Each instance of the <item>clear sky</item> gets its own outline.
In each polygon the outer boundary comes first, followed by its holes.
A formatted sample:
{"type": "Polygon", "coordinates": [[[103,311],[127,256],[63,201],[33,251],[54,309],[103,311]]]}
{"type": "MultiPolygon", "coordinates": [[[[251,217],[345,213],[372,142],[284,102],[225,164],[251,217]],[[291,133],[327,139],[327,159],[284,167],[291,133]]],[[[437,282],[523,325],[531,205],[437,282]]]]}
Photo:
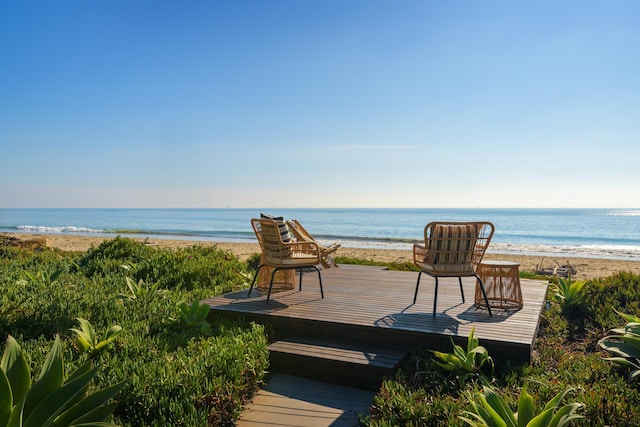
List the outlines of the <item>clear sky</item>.
{"type": "Polygon", "coordinates": [[[289,1],[3,0],[0,6],[0,207],[636,207],[640,206],[640,1],[567,1],[293,0],[289,1]]]}

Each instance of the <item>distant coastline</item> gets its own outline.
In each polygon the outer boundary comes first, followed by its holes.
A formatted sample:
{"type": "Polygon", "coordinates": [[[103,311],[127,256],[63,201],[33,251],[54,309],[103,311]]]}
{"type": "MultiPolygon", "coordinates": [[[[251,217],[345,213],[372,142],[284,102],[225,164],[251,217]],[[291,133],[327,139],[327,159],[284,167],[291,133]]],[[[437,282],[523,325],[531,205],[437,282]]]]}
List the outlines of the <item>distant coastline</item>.
{"type": "MultiPolygon", "coordinates": [[[[640,274],[640,261],[596,258],[572,257],[561,255],[552,255],[540,256],[521,254],[499,254],[488,252],[484,259],[494,259],[507,260],[519,263],[521,271],[533,272],[539,267],[555,267],[561,264],[569,263],[577,268],[576,279],[587,279],[610,276],[622,271],[640,274]]],[[[160,248],[175,249],[184,248],[196,245],[215,246],[221,249],[230,251],[242,260],[246,260],[254,254],[259,253],[260,249],[257,243],[222,242],[191,240],[151,238],[138,236],[133,238],[138,241],[153,245],[160,248]]],[[[113,236],[79,236],[60,234],[46,234],[42,235],[11,233],[0,233],[6,235],[13,236],[26,241],[33,239],[42,239],[46,241],[47,246],[67,251],[85,251],[92,247],[97,247],[105,240],[113,238],[113,236]]],[[[412,262],[412,250],[340,247],[336,255],[382,262],[412,262]]]]}
{"type": "Polygon", "coordinates": [[[208,242],[255,243],[255,237],[250,226],[250,219],[263,211],[301,220],[307,229],[322,243],[337,242],[344,247],[389,250],[410,250],[413,243],[422,241],[422,231],[427,222],[435,220],[490,220],[496,225],[496,232],[489,249],[489,253],[540,256],[551,256],[640,260],[640,209],[384,209],[272,209],[0,209],[0,232],[53,235],[112,237],[119,235],[136,238],[169,239],[208,242]]]}

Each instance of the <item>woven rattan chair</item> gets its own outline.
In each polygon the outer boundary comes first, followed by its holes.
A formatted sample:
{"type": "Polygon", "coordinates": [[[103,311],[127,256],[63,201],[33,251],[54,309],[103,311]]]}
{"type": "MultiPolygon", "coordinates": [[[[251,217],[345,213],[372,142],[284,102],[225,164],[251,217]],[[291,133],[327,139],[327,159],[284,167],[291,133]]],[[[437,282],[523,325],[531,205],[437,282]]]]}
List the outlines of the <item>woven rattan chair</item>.
{"type": "Polygon", "coordinates": [[[321,253],[318,245],[314,242],[284,242],[282,238],[281,229],[282,226],[287,227],[284,222],[279,226],[274,219],[252,219],[251,223],[261,248],[263,259],[254,276],[248,295],[250,295],[257,279],[260,269],[266,266],[273,268],[271,276],[266,302],[268,305],[273,285],[274,277],[277,271],[282,270],[294,269],[299,270],[299,291],[302,287],[302,277],[304,268],[312,268],[317,271],[319,280],[321,295],[324,298],[321,275],[317,265],[321,263],[321,253]]]}
{"type": "Polygon", "coordinates": [[[473,276],[477,278],[490,318],[492,315],[491,308],[488,302],[483,282],[476,272],[478,266],[482,259],[494,232],[494,225],[488,222],[432,222],[427,225],[424,230],[425,245],[415,244],[413,248],[414,263],[420,270],[417,281],[414,297],[414,305],[417,298],[421,275],[424,273],[435,278],[435,292],[433,308],[433,317],[436,317],[436,308],[438,289],[438,278],[443,277],[458,277],[463,304],[465,301],[462,283],[462,277],[468,277],[473,276]]]}
{"type": "Polygon", "coordinates": [[[341,245],[339,244],[332,244],[329,246],[325,246],[318,243],[315,240],[307,230],[296,220],[291,220],[286,222],[290,231],[298,242],[314,242],[319,246],[321,263],[325,268],[338,267],[334,260],[335,253],[341,245]]]}

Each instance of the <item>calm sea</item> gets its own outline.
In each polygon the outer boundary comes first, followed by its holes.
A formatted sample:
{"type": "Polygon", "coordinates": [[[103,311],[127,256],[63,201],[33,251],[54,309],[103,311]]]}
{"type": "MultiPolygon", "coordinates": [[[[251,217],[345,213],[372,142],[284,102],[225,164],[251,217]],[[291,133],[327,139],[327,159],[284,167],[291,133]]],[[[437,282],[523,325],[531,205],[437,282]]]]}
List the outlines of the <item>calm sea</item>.
{"type": "Polygon", "coordinates": [[[493,222],[496,228],[489,252],[555,256],[578,256],[640,260],[640,209],[278,209],[259,209],[0,209],[0,231],[40,234],[113,235],[217,241],[256,242],[249,220],[263,212],[298,220],[321,242],[338,242],[347,247],[370,247],[384,249],[409,249],[413,243],[423,240],[423,227],[429,222],[439,220],[485,220],[493,222]]]}

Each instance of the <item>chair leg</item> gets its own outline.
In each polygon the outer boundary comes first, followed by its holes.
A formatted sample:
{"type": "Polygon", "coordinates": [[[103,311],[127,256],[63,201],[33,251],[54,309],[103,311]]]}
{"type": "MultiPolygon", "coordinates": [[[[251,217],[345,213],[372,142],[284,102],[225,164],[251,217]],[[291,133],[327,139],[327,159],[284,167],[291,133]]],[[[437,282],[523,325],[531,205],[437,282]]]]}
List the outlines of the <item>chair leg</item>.
{"type": "Polygon", "coordinates": [[[485,303],[489,313],[489,316],[492,317],[492,313],[486,293],[484,285],[482,279],[476,273],[476,278],[477,278],[480,285],[480,287],[485,303]]]}
{"type": "Polygon", "coordinates": [[[418,277],[416,285],[416,289],[415,290],[413,303],[415,304],[417,299],[417,297],[422,271],[420,271],[418,277]]]}
{"type": "Polygon", "coordinates": [[[461,277],[458,277],[459,281],[460,289],[462,297],[462,302],[465,303],[465,300],[463,288],[462,279],[461,277]]]}
{"type": "Polygon", "coordinates": [[[313,266],[317,272],[318,273],[319,283],[321,292],[321,296],[323,300],[324,299],[324,295],[322,281],[321,276],[320,269],[317,268],[317,266],[313,266]]]}
{"type": "Polygon", "coordinates": [[[437,317],[436,316],[436,307],[438,291],[438,278],[439,277],[435,276],[435,293],[434,297],[433,314],[433,318],[437,317]]]}
{"type": "Polygon", "coordinates": [[[257,279],[260,269],[266,265],[262,264],[260,265],[259,265],[254,276],[249,290],[247,296],[250,296],[253,288],[257,279]]]}
{"type": "MultiPolygon", "coordinates": [[[[316,266],[315,265],[310,267],[314,268],[317,271],[319,280],[320,289],[321,293],[321,297],[324,298],[324,295],[322,282],[320,269],[316,266]]],[[[300,278],[299,289],[301,292],[302,286],[302,273],[303,269],[302,268],[298,271],[300,271],[300,278]]]]}
{"type": "Polygon", "coordinates": [[[275,275],[276,273],[279,269],[277,268],[275,268],[272,273],[271,276],[270,282],[266,303],[267,305],[269,302],[271,293],[275,275]]]}

